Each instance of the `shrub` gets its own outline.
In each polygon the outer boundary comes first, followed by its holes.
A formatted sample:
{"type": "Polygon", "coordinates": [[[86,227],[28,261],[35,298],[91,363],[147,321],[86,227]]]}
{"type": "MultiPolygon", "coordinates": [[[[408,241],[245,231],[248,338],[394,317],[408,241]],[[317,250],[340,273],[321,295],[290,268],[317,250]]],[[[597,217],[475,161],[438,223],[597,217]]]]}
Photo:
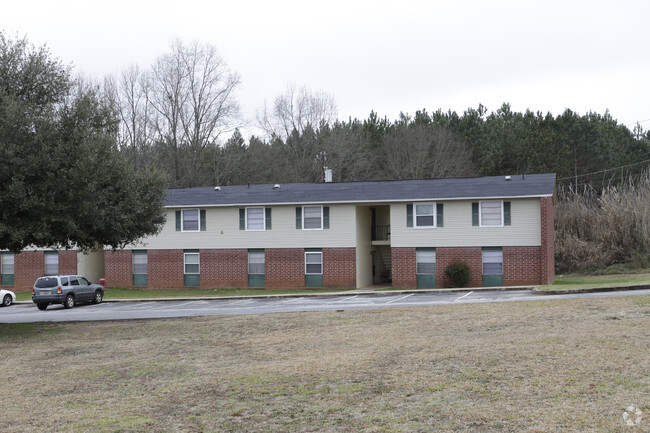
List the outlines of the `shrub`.
{"type": "Polygon", "coordinates": [[[453,262],[445,269],[445,273],[450,281],[450,287],[465,287],[468,285],[470,278],[470,272],[469,268],[467,264],[462,262],[453,262]]]}

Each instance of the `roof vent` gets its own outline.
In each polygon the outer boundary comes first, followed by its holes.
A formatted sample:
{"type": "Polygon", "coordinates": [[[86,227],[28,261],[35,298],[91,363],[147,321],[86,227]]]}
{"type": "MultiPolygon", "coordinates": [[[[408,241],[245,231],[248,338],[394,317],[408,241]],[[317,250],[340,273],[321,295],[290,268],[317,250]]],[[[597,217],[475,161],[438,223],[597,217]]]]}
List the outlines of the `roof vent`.
{"type": "Polygon", "coordinates": [[[221,189],[221,187],[219,186],[217,186],[213,189],[216,191],[220,191],[221,189]]]}
{"type": "Polygon", "coordinates": [[[505,180],[507,181],[511,181],[511,176],[507,175],[509,176],[505,176],[505,180]]]}
{"type": "Polygon", "coordinates": [[[273,189],[278,189],[280,188],[280,184],[275,184],[273,187],[273,189]]]}

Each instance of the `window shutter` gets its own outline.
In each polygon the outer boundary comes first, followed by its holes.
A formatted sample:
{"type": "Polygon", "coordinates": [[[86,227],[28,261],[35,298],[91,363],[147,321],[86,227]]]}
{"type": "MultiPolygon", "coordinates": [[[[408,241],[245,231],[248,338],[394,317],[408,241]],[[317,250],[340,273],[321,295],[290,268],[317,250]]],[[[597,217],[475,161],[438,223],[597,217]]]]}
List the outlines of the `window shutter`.
{"type": "Polygon", "coordinates": [[[504,217],[504,225],[509,226],[511,225],[511,202],[505,202],[503,203],[504,217]]]}
{"type": "Polygon", "coordinates": [[[323,209],[323,229],[329,229],[329,210],[330,210],[328,206],[324,206],[323,209]]]}
{"type": "Polygon", "coordinates": [[[272,217],[271,208],[265,208],[265,224],[266,230],[271,230],[272,226],[272,217]]]}
{"type": "Polygon", "coordinates": [[[437,218],[437,227],[443,227],[444,225],[443,205],[442,203],[438,203],[436,204],[437,218]]]}
{"type": "Polygon", "coordinates": [[[178,210],[175,212],[176,224],[176,231],[181,231],[181,212],[182,211],[178,210]]]}
{"type": "Polygon", "coordinates": [[[407,219],[407,227],[413,227],[413,206],[412,204],[408,204],[406,205],[407,219]]]}
{"type": "Polygon", "coordinates": [[[240,208],[239,211],[239,230],[245,230],[245,210],[244,208],[240,208]]]}
{"type": "Polygon", "coordinates": [[[202,209],[201,211],[200,209],[200,231],[206,231],[206,210],[202,209]]]}
{"type": "Polygon", "coordinates": [[[300,207],[296,207],[296,229],[302,229],[302,208],[300,207]]]}
{"type": "Polygon", "coordinates": [[[474,226],[478,226],[479,224],[479,203],[477,202],[472,202],[472,225],[474,226]]]}

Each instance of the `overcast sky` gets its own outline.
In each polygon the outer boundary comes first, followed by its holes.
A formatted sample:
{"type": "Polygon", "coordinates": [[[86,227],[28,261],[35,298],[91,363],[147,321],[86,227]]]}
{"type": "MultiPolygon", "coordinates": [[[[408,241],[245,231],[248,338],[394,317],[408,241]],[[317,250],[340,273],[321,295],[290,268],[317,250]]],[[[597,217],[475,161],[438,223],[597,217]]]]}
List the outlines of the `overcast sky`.
{"type": "Polygon", "coordinates": [[[232,71],[240,73],[242,83],[237,95],[244,117],[253,122],[256,111],[284,90],[289,82],[331,94],[337,102],[339,119],[366,118],[371,110],[392,120],[402,112],[412,114],[418,109],[463,111],[481,103],[492,112],[508,101],[516,112],[528,109],[560,115],[567,107],[581,114],[591,111],[603,114],[607,108],[616,120],[631,127],[637,122],[650,130],[650,2],[646,0],[628,1],[492,1],[332,0],[319,2],[278,0],[268,1],[229,0],[225,1],[114,0],[110,2],[51,0],[6,1],[0,12],[0,27],[10,36],[25,36],[36,45],[47,44],[53,55],[75,66],[75,70],[100,79],[135,63],[147,69],[157,57],[167,52],[173,39],[214,44],[232,71]]]}

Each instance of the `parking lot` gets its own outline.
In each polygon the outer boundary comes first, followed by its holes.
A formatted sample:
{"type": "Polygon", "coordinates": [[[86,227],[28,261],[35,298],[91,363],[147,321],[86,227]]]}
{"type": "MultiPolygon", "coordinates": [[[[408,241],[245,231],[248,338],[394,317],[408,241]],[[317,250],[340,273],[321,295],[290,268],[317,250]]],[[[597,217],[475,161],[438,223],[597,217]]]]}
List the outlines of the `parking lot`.
{"type": "Polygon", "coordinates": [[[461,303],[502,302],[533,300],[545,300],[572,297],[591,297],[622,296],[650,294],[650,290],[642,290],[564,295],[535,295],[529,290],[505,291],[468,291],[464,292],[444,293],[389,293],[325,296],[273,297],[236,299],[210,299],[159,301],[110,301],[97,305],[78,305],[68,311],[59,305],[50,305],[46,311],[39,311],[34,304],[20,304],[0,310],[0,323],[23,323],[53,321],[81,321],[143,319],[220,315],[261,314],[266,313],[321,311],[425,306],[432,305],[447,305],[461,303]]]}

